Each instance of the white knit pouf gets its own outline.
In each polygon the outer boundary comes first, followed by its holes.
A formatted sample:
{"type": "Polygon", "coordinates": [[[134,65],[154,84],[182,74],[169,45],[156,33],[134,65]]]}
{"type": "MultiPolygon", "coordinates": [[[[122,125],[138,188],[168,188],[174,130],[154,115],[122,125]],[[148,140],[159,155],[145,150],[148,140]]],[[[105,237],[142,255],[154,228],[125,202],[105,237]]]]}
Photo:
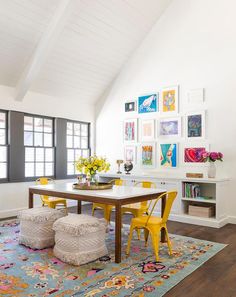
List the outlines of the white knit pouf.
{"type": "Polygon", "coordinates": [[[19,243],[28,246],[33,249],[41,249],[53,246],[55,242],[55,233],[52,227],[54,222],[65,215],[63,211],[50,208],[46,207],[37,207],[30,209],[24,210],[19,213],[18,217],[20,220],[20,228],[19,243]]]}
{"type": "Polygon", "coordinates": [[[75,265],[79,265],[87,263],[95,260],[100,257],[105,256],[108,252],[105,244],[106,222],[104,219],[98,219],[94,217],[87,215],[69,214],[69,215],[58,220],[54,223],[53,228],[55,231],[55,241],[54,252],[55,256],[64,262],[75,265]]]}

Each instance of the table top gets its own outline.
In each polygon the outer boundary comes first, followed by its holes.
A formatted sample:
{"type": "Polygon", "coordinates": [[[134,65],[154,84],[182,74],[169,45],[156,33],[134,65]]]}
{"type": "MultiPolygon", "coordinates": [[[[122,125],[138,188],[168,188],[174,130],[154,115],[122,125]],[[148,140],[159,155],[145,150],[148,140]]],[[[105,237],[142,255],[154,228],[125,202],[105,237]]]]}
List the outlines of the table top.
{"type": "Polygon", "coordinates": [[[155,188],[149,188],[122,186],[115,186],[114,185],[112,189],[100,190],[83,190],[73,189],[73,183],[69,182],[65,183],[57,183],[45,185],[30,186],[30,189],[34,190],[46,191],[44,192],[51,191],[57,193],[64,193],[81,195],[83,196],[100,197],[104,198],[120,200],[130,198],[143,196],[155,194],[159,194],[165,192],[166,192],[166,190],[155,188]]]}

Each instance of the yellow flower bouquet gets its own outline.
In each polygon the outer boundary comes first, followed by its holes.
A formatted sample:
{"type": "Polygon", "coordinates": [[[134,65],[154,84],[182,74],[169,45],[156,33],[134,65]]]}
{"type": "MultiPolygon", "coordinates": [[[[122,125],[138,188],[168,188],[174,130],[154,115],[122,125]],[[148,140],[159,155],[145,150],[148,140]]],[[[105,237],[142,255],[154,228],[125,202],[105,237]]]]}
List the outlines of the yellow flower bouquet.
{"type": "Polygon", "coordinates": [[[97,172],[102,172],[102,171],[106,172],[110,169],[110,165],[105,158],[94,155],[87,158],[80,157],[78,161],[75,162],[75,167],[77,171],[87,175],[88,176],[92,178],[96,175],[97,172]]]}

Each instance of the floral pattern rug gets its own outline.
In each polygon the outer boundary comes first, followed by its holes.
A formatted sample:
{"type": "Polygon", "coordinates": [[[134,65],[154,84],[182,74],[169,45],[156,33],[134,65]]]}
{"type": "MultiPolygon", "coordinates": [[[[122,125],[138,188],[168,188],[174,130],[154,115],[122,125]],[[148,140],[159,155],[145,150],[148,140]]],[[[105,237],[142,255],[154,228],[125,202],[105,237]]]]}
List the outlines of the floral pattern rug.
{"type": "Polygon", "coordinates": [[[217,243],[200,240],[182,236],[171,235],[171,239],[173,247],[173,256],[169,256],[166,244],[160,244],[160,261],[156,263],[152,250],[151,241],[146,248],[143,240],[133,239],[130,258],[125,255],[125,250],[127,241],[128,227],[124,228],[122,238],[123,246],[122,263],[118,264],[114,263],[114,230],[111,229],[107,236],[107,244],[110,254],[97,260],[97,261],[78,267],[63,263],[54,256],[51,248],[42,250],[34,250],[18,244],[19,224],[17,220],[0,222],[0,297],[30,297],[47,296],[58,297],[75,296],[92,297],[129,296],[138,297],[153,296],[158,297],[163,295],[208,260],[225,247],[225,245],[217,243]]]}

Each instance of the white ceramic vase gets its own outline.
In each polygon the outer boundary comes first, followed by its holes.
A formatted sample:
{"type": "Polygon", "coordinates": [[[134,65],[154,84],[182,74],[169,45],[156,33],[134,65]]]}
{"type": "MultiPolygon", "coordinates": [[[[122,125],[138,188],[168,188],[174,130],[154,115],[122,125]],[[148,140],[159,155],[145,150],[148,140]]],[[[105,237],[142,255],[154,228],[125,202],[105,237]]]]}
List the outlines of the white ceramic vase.
{"type": "Polygon", "coordinates": [[[215,178],[216,176],[216,169],[215,162],[209,162],[208,173],[208,178],[215,178]]]}

